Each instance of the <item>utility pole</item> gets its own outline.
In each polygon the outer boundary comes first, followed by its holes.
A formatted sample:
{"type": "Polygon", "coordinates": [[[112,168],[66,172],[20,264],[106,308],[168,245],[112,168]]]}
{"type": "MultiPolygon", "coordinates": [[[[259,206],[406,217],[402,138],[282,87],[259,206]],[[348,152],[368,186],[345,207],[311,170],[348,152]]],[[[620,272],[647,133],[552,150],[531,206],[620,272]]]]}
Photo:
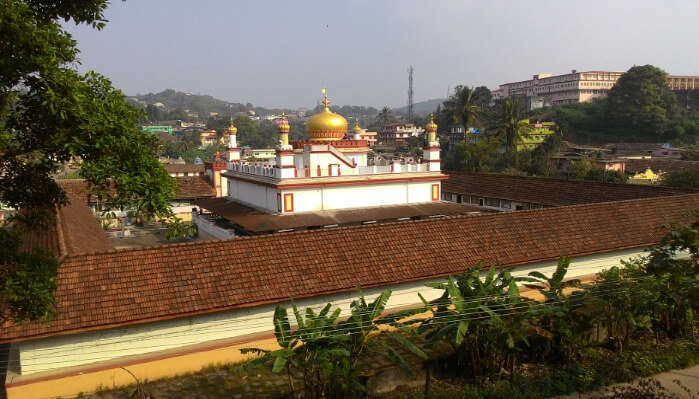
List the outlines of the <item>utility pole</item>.
{"type": "Polygon", "coordinates": [[[408,69],[409,79],[408,98],[407,111],[407,115],[408,123],[412,123],[413,119],[413,73],[414,69],[412,65],[408,69]]]}

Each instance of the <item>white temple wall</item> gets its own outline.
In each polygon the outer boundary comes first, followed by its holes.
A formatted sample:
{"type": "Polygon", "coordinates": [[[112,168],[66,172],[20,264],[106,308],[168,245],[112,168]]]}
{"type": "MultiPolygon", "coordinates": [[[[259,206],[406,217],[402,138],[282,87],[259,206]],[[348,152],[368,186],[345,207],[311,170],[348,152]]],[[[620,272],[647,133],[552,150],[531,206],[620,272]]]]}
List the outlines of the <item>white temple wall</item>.
{"type": "MultiPolygon", "coordinates": [[[[256,333],[265,333],[273,330],[272,319],[275,305],[265,305],[248,308],[232,310],[91,332],[51,337],[17,343],[22,375],[48,371],[58,372],[65,368],[112,360],[125,356],[151,353],[176,348],[180,349],[221,339],[232,339],[256,333]]],[[[383,289],[392,289],[392,295],[387,305],[387,310],[419,305],[418,291],[428,300],[437,299],[442,291],[426,287],[425,283],[432,281],[444,281],[443,277],[368,289],[363,290],[368,301],[373,300],[383,289]]],[[[644,254],[643,248],[572,258],[567,278],[587,276],[620,264],[620,260],[625,260],[644,254]]],[[[342,315],[349,315],[349,305],[356,296],[356,291],[338,294],[326,295],[295,301],[300,308],[311,307],[320,308],[329,302],[342,309],[342,315]]],[[[509,269],[514,276],[523,276],[534,269],[550,276],[556,268],[556,260],[519,266],[509,269]]],[[[474,265],[464,264],[464,270],[474,265]]]]}
{"type": "Polygon", "coordinates": [[[264,185],[250,183],[245,181],[234,179],[225,179],[228,180],[228,196],[232,199],[259,209],[262,209],[269,212],[277,212],[277,195],[278,191],[275,188],[264,185]]]}
{"type": "Polygon", "coordinates": [[[293,194],[294,208],[293,213],[302,212],[363,207],[417,203],[432,201],[432,185],[441,183],[438,181],[422,182],[389,183],[381,184],[368,184],[348,186],[333,186],[318,188],[304,188],[283,190],[282,194],[293,194]]]}

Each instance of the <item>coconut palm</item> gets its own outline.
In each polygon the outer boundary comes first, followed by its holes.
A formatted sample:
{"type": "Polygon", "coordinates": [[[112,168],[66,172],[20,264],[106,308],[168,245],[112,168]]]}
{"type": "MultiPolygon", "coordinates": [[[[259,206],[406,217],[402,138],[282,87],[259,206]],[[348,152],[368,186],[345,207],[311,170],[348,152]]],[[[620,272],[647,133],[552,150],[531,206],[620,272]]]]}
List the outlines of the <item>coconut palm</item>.
{"type": "Polygon", "coordinates": [[[506,167],[516,168],[518,164],[517,149],[517,143],[527,134],[532,130],[527,122],[523,120],[522,108],[518,97],[509,97],[504,102],[500,110],[500,115],[498,123],[495,129],[497,133],[501,138],[505,145],[506,163],[506,167]]]}
{"type": "Polygon", "coordinates": [[[445,110],[451,115],[454,122],[463,124],[464,129],[476,126],[480,124],[480,119],[484,112],[483,107],[476,102],[477,98],[473,95],[477,92],[468,86],[460,85],[455,88],[455,93],[448,99],[444,102],[445,110]]]}

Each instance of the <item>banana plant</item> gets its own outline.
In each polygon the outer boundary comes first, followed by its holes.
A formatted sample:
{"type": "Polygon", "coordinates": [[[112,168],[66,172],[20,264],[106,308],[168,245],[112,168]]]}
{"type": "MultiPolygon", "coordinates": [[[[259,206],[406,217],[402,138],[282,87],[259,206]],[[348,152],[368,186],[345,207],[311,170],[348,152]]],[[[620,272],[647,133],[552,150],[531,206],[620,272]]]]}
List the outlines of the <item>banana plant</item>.
{"type": "Polygon", "coordinates": [[[580,280],[576,279],[564,280],[570,264],[570,259],[567,257],[559,257],[556,269],[550,278],[538,271],[533,271],[528,274],[528,278],[522,280],[530,283],[525,285],[527,288],[536,289],[544,296],[546,302],[558,302],[564,298],[563,291],[568,288],[580,287],[580,280]]]}
{"type": "Polygon", "coordinates": [[[424,307],[421,311],[427,311],[429,315],[425,318],[406,321],[405,324],[418,326],[418,333],[425,334],[428,349],[433,349],[441,342],[447,342],[452,348],[452,354],[447,356],[446,361],[454,364],[455,368],[463,370],[470,368],[475,376],[481,376],[493,369],[499,369],[506,364],[515,364],[517,347],[522,342],[526,343],[526,317],[531,301],[521,297],[517,283],[523,279],[514,277],[507,271],[496,272],[495,268],[490,267],[485,278],[481,278],[482,263],[460,275],[448,277],[446,282],[428,283],[428,287],[444,290],[442,297],[428,303],[421,295],[424,307]]]}
{"type": "Polygon", "coordinates": [[[340,329],[348,333],[348,349],[350,353],[350,366],[363,371],[369,365],[363,364],[363,360],[369,359],[374,355],[382,356],[396,363],[409,375],[413,375],[413,371],[404,358],[397,349],[401,348],[423,360],[428,357],[423,350],[406,337],[411,335],[411,331],[406,329],[399,329],[398,331],[380,330],[380,326],[388,324],[394,319],[382,316],[386,309],[386,305],[391,295],[391,290],[383,290],[370,304],[366,300],[360,286],[357,286],[359,297],[350,304],[350,317],[345,321],[339,324],[340,329]]]}

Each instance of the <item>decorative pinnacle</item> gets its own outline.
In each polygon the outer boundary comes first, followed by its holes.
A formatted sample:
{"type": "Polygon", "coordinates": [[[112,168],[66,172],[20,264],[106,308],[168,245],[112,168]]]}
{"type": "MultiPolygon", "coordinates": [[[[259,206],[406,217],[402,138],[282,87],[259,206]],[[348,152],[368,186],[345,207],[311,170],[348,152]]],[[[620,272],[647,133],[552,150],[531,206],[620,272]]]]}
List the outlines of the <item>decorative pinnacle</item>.
{"type": "Polygon", "coordinates": [[[330,102],[327,95],[327,91],[325,88],[321,90],[324,96],[324,99],[322,103],[324,104],[325,108],[329,108],[328,107],[330,103],[330,102]]]}
{"type": "Polygon", "coordinates": [[[434,121],[434,115],[432,112],[430,115],[430,120],[426,125],[426,130],[430,132],[432,132],[436,131],[438,126],[434,121]]]}
{"type": "Polygon", "coordinates": [[[358,121],[359,121],[359,118],[355,118],[355,125],[353,129],[356,131],[361,130],[361,128],[358,121]]]}
{"type": "Polygon", "coordinates": [[[278,127],[280,134],[284,134],[289,132],[290,128],[290,126],[288,122],[286,114],[283,112],[281,115],[279,120],[277,120],[278,127]]]}
{"type": "Polygon", "coordinates": [[[231,116],[229,121],[229,125],[228,130],[229,132],[234,134],[237,133],[237,129],[234,124],[233,117],[231,116]]]}

